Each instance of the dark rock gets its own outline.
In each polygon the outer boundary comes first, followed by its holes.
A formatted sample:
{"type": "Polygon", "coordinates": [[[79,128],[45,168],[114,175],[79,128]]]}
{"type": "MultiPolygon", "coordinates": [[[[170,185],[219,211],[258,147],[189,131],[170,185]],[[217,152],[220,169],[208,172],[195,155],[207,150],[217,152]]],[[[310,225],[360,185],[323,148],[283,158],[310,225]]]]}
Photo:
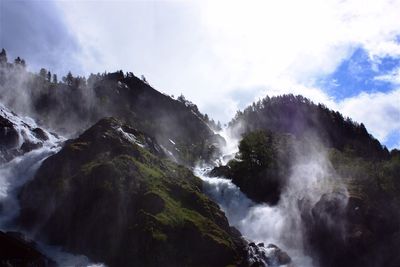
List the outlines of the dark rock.
{"type": "Polygon", "coordinates": [[[55,267],[56,263],[52,260],[48,258],[39,251],[36,247],[34,242],[26,239],[23,235],[17,232],[11,232],[5,233],[0,230],[0,266],[24,266],[47,267],[55,267]]]}
{"type": "Polygon", "coordinates": [[[19,139],[18,131],[15,128],[12,122],[5,118],[4,117],[0,116],[0,148],[7,149],[17,146],[19,139]]]}
{"type": "Polygon", "coordinates": [[[306,245],[306,249],[311,252],[311,256],[316,260],[320,266],[334,267],[335,266],[352,267],[399,266],[400,262],[400,257],[397,257],[396,249],[400,246],[400,240],[393,237],[399,232],[399,222],[397,216],[391,212],[393,203],[389,201],[384,202],[387,196],[381,195],[374,195],[374,198],[367,198],[359,196],[351,196],[348,198],[338,191],[334,193],[324,194],[315,205],[311,205],[304,202],[299,205],[300,211],[301,209],[306,245]]]}
{"type": "Polygon", "coordinates": [[[36,138],[37,138],[43,141],[47,141],[49,138],[47,134],[40,128],[36,128],[32,130],[32,131],[36,138]]]}
{"type": "Polygon", "coordinates": [[[150,192],[144,195],[139,201],[140,201],[140,207],[145,211],[151,214],[155,215],[163,211],[165,207],[165,201],[158,195],[154,193],[150,192]]]}
{"type": "Polygon", "coordinates": [[[208,176],[213,177],[222,177],[229,178],[231,176],[230,169],[228,166],[216,166],[218,167],[214,167],[211,171],[207,173],[208,176]]]}
{"type": "Polygon", "coordinates": [[[291,259],[289,255],[285,252],[279,249],[275,253],[276,258],[276,262],[277,262],[281,265],[285,265],[290,263],[291,261],[291,259]]]}
{"type": "Polygon", "coordinates": [[[25,141],[21,146],[21,148],[20,149],[25,153],[29,152],[36,149],[40,148],[44,145],[41,143],[34,143],[29,141],[25,141]]]}
{"type": "Polygon", "coordinates": [[[313,206],[309,206],[309,203],[303,202],[300,208],[303,212],[302,217],[305,232],[304,236],[307,236],[307,242],[309,246],[309,250],[315,253],[313,257],[319,260],[321,266],[331,266],[333,259],[341,258],[345,256],[345,216],[344,218],[347,200],[347,196],[339,193],[328,193],[321,196],[320,200],[313,206]]]}

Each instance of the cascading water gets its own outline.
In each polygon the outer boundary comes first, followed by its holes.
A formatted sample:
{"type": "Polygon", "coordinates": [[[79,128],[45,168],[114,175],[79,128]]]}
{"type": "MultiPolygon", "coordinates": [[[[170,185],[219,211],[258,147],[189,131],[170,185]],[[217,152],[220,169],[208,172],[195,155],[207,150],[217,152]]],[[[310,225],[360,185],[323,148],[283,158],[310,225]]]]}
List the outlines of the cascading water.
{"type": "Polygon", "coordinates": [[[40,130],[42,137],[40,138],[32,130],[39,129],[35,122],[29,118],[20,118],[3,106],[0,106],[0,115],[12,123],[14,129],[18,134],[18,141],[14,147],[8,149],[16,151],[14,158],[0,166],[0,201],[1,205],[0,218],[0,226],[3,230],[12,226],[8,225],[10,221],[18,214],[19,208],[16,196],[19,188],[24,184],[31,179],[43,160],[55,153],[60,149],[60,144],[64,139],[44,130],[40,130]],[[25,153],[17,151],[25,144],[34,144],[32,150],[25,153]]]}
{"type": "MultiPolygon", "coordinates": [[[[5,232],[14,230],[12,220],[19,214],[19,206],[17,196],[19,189],[32,178],[42,162],[49,156],[58,152],[61,148],[64,138],[45,130],[39,128],[33,119],[26,117],[21,118],[0,104],[0,115],[4,121],[8,124],[5,135],[9,134],[13,132],[15,136],[16,142],[8,146],[3,147],[0,152],[2,163],[0,165],[0,230],[5,232]]],[[[60,248],[38,243],[40,250],[44,251],[46,255],[55,260],[60,267],[74,266],[89,267],[103,267],[103,264],[93,264],[87,257],[80,255],[72,255],[65,252],[60,248]]]]}
{"type": "MultiPolygon", "coordinates": [[[[287,186],[282,195],[278,204],[274,206],[263,204],[256,204],[244,195],[237,186],[232,183],[229,179],[218,177],[207,177],[207,173],[215,166],[205,166],[197,167],[195,171],[198,176],[204,181],[204,187],[205,191],[213,200],[217,202],[225,213],[231,225],[237,228],[243,235],[247,239],[257,243],[273,244],[278,246],[288,253],[292,260],[289,266],[304,267],[310,267],[315,266],[311,257],[307,256],[303,247],[303,240],[302,221],[300,211],[298,206],[299,200],[306,200],[313,205],[319,200],[322,195],[327,192],[322,185],[329,183],[332,175],[329,162],[323,150],[319,147],[312,147],[306,156],[299,157],[292,167],[292,173],[287,186]]],[[[222,135],[227,142],[227,146],[223,150],[224,156],[218,160],[218,164],[226,164],[227,160],[231,159],[238,149],[238,142],[225,132],[222,135]]]]}

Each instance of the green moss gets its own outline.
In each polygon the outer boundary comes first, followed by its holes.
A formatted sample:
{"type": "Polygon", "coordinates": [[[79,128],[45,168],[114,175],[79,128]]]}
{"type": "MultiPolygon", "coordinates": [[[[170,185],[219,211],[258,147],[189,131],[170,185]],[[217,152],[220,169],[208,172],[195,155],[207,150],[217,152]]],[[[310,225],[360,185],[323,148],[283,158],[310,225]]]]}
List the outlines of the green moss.
{"type": "Polygon", "coordinates": [[[75,142],[71,144],[70,143],[69,148],[72,149],[74,151],[81,151],[85,149],[89,146],[89,142],[75,142]]]}
{"type": "Polygon", "coordinates": [[[91,162],[85,164],[81,167],[81,171],[85,174],[83,175],[89,175],[92,171],[95,168],[102,164],[101,162],[95,161],[91,161],[91,162]]]}
{"type": "Polygon", "coordinates": [[[135,163],[136,165],[139,169],[139,171],[143,177],[149,177],[160,178],[164,175],[163,174],[158,168],[154,167],[147,166],[147,165],[132,159],[135,163]]]}
{"type": "MultiPolygon", "coordinates": [[[[110,160],[95,160],[85,164],[80,168],[86,177],[98,168],[103,168],[107,169],[112,173],[116,173],[112,180],[108,180],[102,181],[99,185],[100,188],[111,192],[115,190],[115,181],[121,180],[124,175],[131,171],[133,166],[134,173],[129,174],[137,176],[145,185],[147,189],[147,194],[152,193],[157,195],[165,202],[165,208],[154,217],[160,224],[167,228],[182,227],[188,222],[196,226],[199,232],[207,236],[218,243],[228,246],[232,246],[232,242],[227,234],[208,218],[191,208],[194,204],[212,212],[212,207],[208,207],[209,201],[206,196],[200,193],[201,180],[194,176],[185,168],[175,164],[167,160],[161,160],[155,157],[151,154],[141,149],[140,156],[135,158],[128,155],[120,155],[110,160]],[[179,191],[174,190],[170,187],[178,185],[179,191]],[[195,203],[191,203],[193,199],[195,203]]],[[[161,241],[167,240],[167,235],[157,228],[151,227],[152,235],[154,239],[161,241]]]]}
{"type": "Polygon", "coordinates": [[[112,192],[114,191],[114,187],[112,182],[110,181],[103,181],[103,183],[99,186],[102,188],[107,191],[112,192]]]}
{"type": "Polygon", "coordinates": [[[152,235],[153,239],[157,240],[158,241],[166,242],[168,238],[167,239],[167,235],[158,230],[156,230],[152,232],[152,235]]]}
{"type": "MultiPolygon", "coordinates": [[[[157,215],[156,217],[159,222],[166,226],[173,227],[181,227],[187,222],[189,222],[196,226],[199,232],[202,233],[218,243],[231,247],[234,246],[228,235],[223,231],[213,222],[208,218],[206,218],[196,211],[191,209],[185,208],[180,201],[175,200],[172,196],[167,193],[167,191],[157,191],[163,198],[166,204],[165,210],[157,215]]],[[[207,203],[203,201],[202,205],[207,205],[207,203]]]]}

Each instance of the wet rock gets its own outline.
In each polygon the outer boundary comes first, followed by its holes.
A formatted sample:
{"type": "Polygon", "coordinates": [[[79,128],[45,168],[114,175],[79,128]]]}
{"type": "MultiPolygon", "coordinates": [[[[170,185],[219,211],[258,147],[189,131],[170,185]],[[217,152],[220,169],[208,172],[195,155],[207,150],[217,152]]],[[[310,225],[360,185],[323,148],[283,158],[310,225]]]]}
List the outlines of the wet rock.
{"type": "Polygon", "coordinates": [[[47,134],[40,128],[36,128],[32,130],[32,131],[36,138],[40,139],[42,141],[47,141],[49,138],[47,134]]]}
{"type": "Polygon", "coordinates": [[[30,141],[25,141],[21,146],[20,150],[21,149],[24,153],[26,153],[39,148],[43,146],[43,144],[38,142],[39,143],[35,143],[30,141]]]}
{"type": "Polygon", "coordinates": [[[19,138],[18,132],[15,128],[12,122],[7,119],[4,117],[0,116],[0,149],[8,149],[14,147],[18,144],[19,138]]]}
{"type": "Polygon", "coordinates": [[[24,236],[20,233],[16,232],[9,232],[5,233],[0,230],[0,266],[24,266],[47,267],[55,267],[57,266],[55,262],[44,255],[37,249],[36,245],[33,241],[29,240],[24,236]]]}
{"type": "Polygon", "coordinates": [[[287,253],[283,251],[277,246],[273,244],[269,244],[266,248],[263,243],[256,244],[252,242],[248,244],[247,251],[247,266],[254,267],[268,267],[286,265],[290,263],[291,259],[287,253]]]}
{"type": "Polygon", "coordinates": [[[230,174],[230,170],[229,166],[218,166],[214,168],[209,172],[206,174],[211,177],[216,177],[229,178],[230,174]]]}

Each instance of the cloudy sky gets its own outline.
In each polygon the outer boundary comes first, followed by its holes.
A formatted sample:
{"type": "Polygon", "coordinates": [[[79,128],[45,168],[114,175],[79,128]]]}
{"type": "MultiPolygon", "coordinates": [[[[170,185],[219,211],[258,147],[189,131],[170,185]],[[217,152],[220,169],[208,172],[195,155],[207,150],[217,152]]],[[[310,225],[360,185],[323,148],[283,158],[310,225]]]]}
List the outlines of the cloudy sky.
{"type": "Polygon", "coordinates": [[[177,96],[182,93],[199,106],[200,110],[223,122],[227,122],[237,110],[266,95],[277,95],[285,93],[302,94],[364,124],[371,133],[390,148],[400,146],[400,1],[370,0],[347,0],[213,1],[38,1],[0,0],[0,46],[6,48],[10,58],[20,56],[26,59],[30,69],[35,72],[42,66],[61,75],[70,70],[78,75],[117,70],[132,71],[138,76],[145,75],[150,84],[160,91],[177,96]]]}

